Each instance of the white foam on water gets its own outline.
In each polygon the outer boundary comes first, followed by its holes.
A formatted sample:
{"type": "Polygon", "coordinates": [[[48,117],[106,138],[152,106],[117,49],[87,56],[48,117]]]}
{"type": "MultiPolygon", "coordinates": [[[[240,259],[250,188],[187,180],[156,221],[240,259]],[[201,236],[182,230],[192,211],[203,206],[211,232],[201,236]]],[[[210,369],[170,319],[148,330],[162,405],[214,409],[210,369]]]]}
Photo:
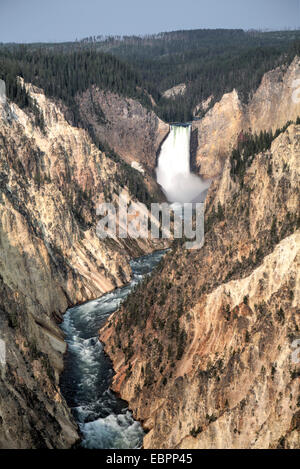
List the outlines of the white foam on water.
{"type": "Polygon", "coordinates": [[[89,449],[102,449],[106,448],[115,449],[139,448],[143,435],[143,431],[139,423],[133,420],[129,410],[124,414],[111,414],[107,417],[98,419],[97,420],[80,425],[80,429],[83,436],[82,446],[89,449]]]}
{"type": "Polygon", "coordinates": [[[109,388],[113,371],[103,351],[103,347],[98,338],[99,329],[109,314],[116,310],[139,281],[150,272],[153,266],[157,263],[165,253],[161,251],[132,261],[133,279],[130,284],[105,295],[100,298],[69,309],[64,316],[64,320],[61,327],[66,336],[69,360],[63,389],[67,393],[75,418],[79,425],[83,436],[82,446],[88,448],[136,448],[141,446],[144,432],[140,424],[133,419],[130,411],[126,408],[126,404],[121,402],[109,388]]]}

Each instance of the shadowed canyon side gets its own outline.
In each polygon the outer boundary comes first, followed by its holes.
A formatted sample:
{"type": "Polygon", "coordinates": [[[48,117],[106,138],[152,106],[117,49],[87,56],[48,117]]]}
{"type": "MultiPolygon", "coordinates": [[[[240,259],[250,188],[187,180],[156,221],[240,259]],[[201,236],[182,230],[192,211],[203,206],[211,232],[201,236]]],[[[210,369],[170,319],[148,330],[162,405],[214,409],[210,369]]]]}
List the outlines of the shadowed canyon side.
{"type": "Polygon", "coordinates": [[[153,111],[147,109],[134,99],[121,97],[114,93],[101,90],[94,86],[82,94],[78,94],[77,99],[81,119],[89,125],[93,130],[94,135],[102,142],[107,144],[122,158],[128,163],[139,162],[151,175],[154,171],[156,160],[156,153],[161,143],[169,132],[169,125],[157,117],[153,111]]]}
{"type": "Polygon", "coordinates": [[[292,362],[293,342],[299,335],[300,319],[299,264],[300,260],[299,203],[299,147],[300,125],[291,125],[274,140],[269,151],[257,154],[248,161],[244,173],[235,174],[231,159],[226,160],[222,177],[211,184],[206,202],[205,243],[202,249],[193,251],[185,250],[179,244],[165,257],[157,273],[145,281],[141,288],[128,298],[120,312],[115,313],[100,332],[100,338],[106,345],[106,350],[113,362],[116,373],[112,388],[128,401],[135,417],[141,421],[148,432],[144,438],[144,448],[298,448],[300,444],[299,385],[299,364],[292,362]]]}
{"type": "Polygon", "coordinates": [[[121,189],[131,201],[142,195],[142,202],[150,201],[156,194],[149,192],[140,174],[125,164],[117,163],[96,147],[86,131],[68,124],[57,103],[47,98],[41,90],[25,83],[29,96],[36,104],[36,108],[43,117],[38,123],[35,115],[30,112],[25,112],[5,98],[5,86],[1,81],[0,124],[0,247],[1,338],[6,344],[7,362],[0,376],[0,447],[34,448],[38,447],[59,448],[70,447],[78,438],[76,426],[59,389],[59,376],[63,368],[63,354],[66,350],[66,345],[58,325],[67,307],[97,297],[129,281],[131,277],[130,257],[144,254],[165,246],[164,242],[132,239],[100,240],[96,234],[96,207],[99,202],[107,201],[116,202],[121,189]],[[140,188],[138,194],[131,191],[136,187],[140,188]],[[136,185],[129,183],[133,179],[136,185]]]}
{"type": "Polygon", "coordinates": [[[192,123],[192,132],[195,136],[195,146],[193,157],[193,167],[203,178],[212,178],[221,175],[227,155],[236,146],[238,137],[242,131],[256,133],[263,131],[275,130],[282,127],[289,121],[295,121],[300,114],[300,102],[292,100],[292,95],[295,90],[294,83],[300,76],[300,57],[296,57],[289,66],[282,66],[265,74],[260,85],[247,104],[242,103],[236,90],[223,95],[222,99],[209,110],[201,120],[197,120],[192,123]]]}

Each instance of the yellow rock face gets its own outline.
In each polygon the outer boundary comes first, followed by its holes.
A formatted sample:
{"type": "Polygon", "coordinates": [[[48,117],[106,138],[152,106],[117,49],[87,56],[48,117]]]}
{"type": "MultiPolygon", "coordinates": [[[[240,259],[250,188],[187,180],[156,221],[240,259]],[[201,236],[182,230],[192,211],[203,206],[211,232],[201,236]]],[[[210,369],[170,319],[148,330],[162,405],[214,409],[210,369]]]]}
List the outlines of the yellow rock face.
{"type": "Polygon", "coordinates": [[[221,174],[225,159],[228,153],[229,149],[234,147],[237,139],[237,137],[244,125],[244,109],[239,99],[237,92],[235,90],[230,93],[224,95],[220,102],[216,103],[212,109],[210,109],[202,120],[193,122],[192,127],[192,132],[197,132],[198,146],[196,156],[196,164],[199,169],[201,177],[211,178],[221,174]]]}
{"type": "MultiPolygon", "coordinates": [[[[86,131],[72,126],[67,122],[59,105],[46,97],[41,90],[26,83],[26,88],[43,116],[44,127],[38,126],[34,115],[2,99],[0,105],[0,303],[1,338],[7,345],[7,364],[0,374],[1,393],[0,398],[0,447],[70,447],[78,437],[77,430],[65,401],[59,394],[59,375],[63,367],[63,354],[67,348],[57,324],[68,306],[94,298],[129,281],[131,276],[129,261],[130,256],[137,256],[163,246],[148,240],[99,239],[96,233],[97,218],[95,213],[98,202],[109,201],[116,202],[120,189],[121,168],[94,145],[86,131]]],[[[123,176],[122,187],[131,202],[135,198],[126,185],[123,176]]]]}
{"type": "Polygon", "coordinates": [[[287,69],[279,67],[265,74],[259,87],[246,105],[242,104],[235,89],[226,95],[207,112],[203,119],[193,122],[192,127],[198,142],[195,160],[200,175],[206,178],[213,178],[221,174],[226,157],[236,145],[238,136],[241,131],[250,131],[258,134],[261,130],[274,131],[286,124],[288,120],[295,121],[300,114],[299,86],[296,81],[300,79],[300,61],[297,56],[287,69]]]}

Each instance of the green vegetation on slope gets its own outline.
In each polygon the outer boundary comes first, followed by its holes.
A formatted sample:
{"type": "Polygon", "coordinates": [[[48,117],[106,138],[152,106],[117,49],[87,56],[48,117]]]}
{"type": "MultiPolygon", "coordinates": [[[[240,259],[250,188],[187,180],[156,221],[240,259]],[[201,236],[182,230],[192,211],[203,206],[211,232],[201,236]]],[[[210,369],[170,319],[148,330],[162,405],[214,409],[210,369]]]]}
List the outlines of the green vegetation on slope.
{"type": "Polygon", "coordinates": [[[237,89],[241,98],[246,101],[257,88],[264,73],[279,65],[288,64],[300,50],[300,31],[284,31],[263,33],[258,31],[228,30],[223,29],[209,30],[202,30],[178,31],[143,37],[129,36],[131,37],[88,38],[79,42],[60,44],[0,45],[0,78],[6,79],[9,98],[15,100],[20,96],[15,80],[16,75],[23,76],[25,80],[43,88],[48,96],[62,99],[71,111],[75,122],[77,113],[74,98],[76,94],[84,91],[92,85],[96,85],[102,89],[112,91],[124,96],[135,98],[148,107],[152,106],[149,95],[156,101],[155,112],[164,120],[168,122],[180,121],[185,122],[192,119],[195,107],[210,96],[214,96],[211,105],[225,93],[237,89]],[[185,95],[168,100],[162,96],[163,91],[183,82],[188,86],[185,95]]]}
{"type": "Polygon", "coordinates": [[[151,105],[150,101],[142,86],[142,82],[137,73],[133,71],[131,67],[111,55],[89,50],[79,51],[72,51],[68,53],[61,53],[57,51],[49,51],[45,48],[33,51],[25,46],[20,46],[9,50],[0,48],[0,78],[5,80],[7,88],[7,96],[21,106],[26,104],[26,99],[16,79],[17,75],[23,77],[25,81],[33,84],[43,89],[47,96],[61,99],[73,112],[75,121],[77,116],[75,98],[76,94],[84,91],[94,84],[102,89],[111,91],[123,96],[135,98],[147,106],[151,105]]]}
{"type": "MultiPolygon", "coordinates": [[[[243,180],[244,174],[247,168],[250,167],[253,159],[256,154],[269,150],[274,139],[278,137],[282,133],[292,124],[292,121],[288,121],[282,128],[278,129],[274,133],[271,131],[261,131],[260,134],[251,134],[242,132],[239,137],[237,148],[233,149],[230,160],[231,168],[231,177],[236,181],[238,179],[241,185],[243,184],[243,180]]],[[[300,117],[297,117],[295,124],[300,125],[300,117]]]]}
{"type": "MultiPolygon", "coordinates": [[[[178,96],[174,99],[159,99],[156,112],[166,121],[180,121],[184,122],[192,118],[192,112],[196,105],[213,95],[215,100],[220,99],[223,94],[236,88],[243,100],[247,101],[252,92],[259,86],[263,74],[281,64],[290,62],[299,51],[300,31],[258,32],[259,31],[227,30],[223,29],[209,30],[198,30],[169,32],[142,38],[138,37],[110,38],[94,43],[94,47],[111,53],[131,63],[139,72],[144,81],[150,84],[161,93],[177,84],[184,83],[188,86],[185,96],[178,96]]],[[[85,40],[85,44],[91,46],[91,38],[85,40]]]]}

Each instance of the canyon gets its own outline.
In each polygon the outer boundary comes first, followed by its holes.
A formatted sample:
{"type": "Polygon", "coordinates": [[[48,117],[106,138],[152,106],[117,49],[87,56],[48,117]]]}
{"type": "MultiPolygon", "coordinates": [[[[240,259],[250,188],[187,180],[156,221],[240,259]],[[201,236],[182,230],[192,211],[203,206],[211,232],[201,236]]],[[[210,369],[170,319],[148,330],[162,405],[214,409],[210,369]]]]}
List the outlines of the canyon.
{"type": "MultiPolygon", "coordinates": [[[[299,180],[300,126],[295,124],[300,112],[300,104],[292,100],[293,84],[300,74],[300,60],[296,57],[291,65],[268,72],[247,104],[242,103],[236,90],[226,94],[191,125],[191,169],[203,178],[213,180],[206,197],[205,244],[200,250],[185,250],[180,241],[176,241],[151,276],[145,278],[120,308],[109,318],[99,334],[115,370],[112,387],[129,405],[135,419],[141,421],[146,432],[143,448],[299,448],[299,367],[291,361],[292,345],[299,336],[299,246],[299,180]],[[241,176],[233,173],[231,153],[242,131],[275,130],[293,121],[273,142],[269,150],[253,155],[241,176]]],[[[130,259],[171,246],[166,240],[136,239],[99,239],[96,232],[98,204],[106,200],[116,204],[120,190],[133,202],[165,201],[155,177],[158,156],[171,128],[155,115],[155,108],[147,108],[137,101],[94,86],[76,95],[80,125],[76,126],[66,105],[59,100],[47,97],[43,90],[19,79],[37,108],[40,118],[5,98],[5,83],[0,81],[0,315],[1,321],[0,338],[6,345],[6,363],[0,366],[0,448],[70,448],[79,441],[78,427],[59,387],[67,344],[60,326],[67,308],[101,297],[106,293],[128,284],[132,277],[130,259]]]]}

